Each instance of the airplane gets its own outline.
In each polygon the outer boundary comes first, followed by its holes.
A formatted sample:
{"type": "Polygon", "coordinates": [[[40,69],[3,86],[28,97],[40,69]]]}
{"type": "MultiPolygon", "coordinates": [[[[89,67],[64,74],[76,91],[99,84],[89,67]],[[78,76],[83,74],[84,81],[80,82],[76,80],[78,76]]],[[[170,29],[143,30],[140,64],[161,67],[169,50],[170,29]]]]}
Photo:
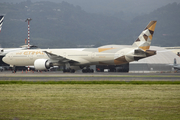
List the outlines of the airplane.
{"type": "Polygon", "coordinates": [[[170,64],[172,67],[173,65],[173,67],[176,71],[180,70],[180,64],[177,64],[176,59],[175,57],[174,59],[174,64],[170,64]]]}
{"type": "Polygon", "coordinates": [[[150,21],[150,22],[147,26],[142,32],[134,43],[129,47],[124,48],[116,46],[112,47],[87,48],[82,48],[60,49],[47,49],[27,50],[23,50],[12,52],[10,52],[3,57],[3,61],[13,67],[13,72],[16,72],[16,66],[34,66],[36,70],[44,70],[48,69],[53,66],[63,66],[63,72],[70,72],[74,74],[75,70],[82,69],[83,74],[84,73],[91,72],[91,73],[95,71],[92,69],[90,69],[90,65],[118,65],[127,63],[148,57],[156,54],[156,50],[149,50],[150,46],[153,36],[157,21],[150,21]]]}

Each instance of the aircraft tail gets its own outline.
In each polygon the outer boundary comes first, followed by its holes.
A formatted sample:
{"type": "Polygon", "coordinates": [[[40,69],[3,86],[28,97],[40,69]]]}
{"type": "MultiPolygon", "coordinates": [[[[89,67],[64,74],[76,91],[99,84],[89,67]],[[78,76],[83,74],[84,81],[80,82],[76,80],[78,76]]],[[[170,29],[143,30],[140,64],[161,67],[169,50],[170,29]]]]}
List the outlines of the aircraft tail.
{"type": "Polygon", "coordinates": [[[1,33],[1,29],[3,24],[4,16],[1,15],[0,18],[0,31],[1,33]]]}
{"type": "Polygon", "coordinates": [[[148,50],[150,47],[152,38],[153,38],[154,31],[156,26],[157,21],[150,21],[150,22],[147,26],[142,32],[137,39],[133,44],[132,46],[135,47],[137,47],[143,50],[144,51],[148,50]]]}

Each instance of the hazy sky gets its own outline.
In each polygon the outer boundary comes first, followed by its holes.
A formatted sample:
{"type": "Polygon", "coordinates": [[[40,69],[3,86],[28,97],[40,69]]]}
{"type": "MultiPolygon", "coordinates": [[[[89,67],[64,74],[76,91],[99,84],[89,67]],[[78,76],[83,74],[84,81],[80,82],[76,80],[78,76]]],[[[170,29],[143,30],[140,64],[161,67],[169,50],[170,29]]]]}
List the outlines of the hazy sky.
{"type": "MultiPolygon", "coordinates": [[[[156,9],[163,6],[167,5],[167,4],[175,2],[180,3],[180,0],[31,0],[32,2],[43,1],[60,2],[65,1],[70,3],[74,5],[78,5],[81,6],[82,9],[88,12],[95,13],[111,13],[122,12],[120,11],[126,12],[139,13],[139,14],[143,13],[147,13],[151,12],[156,9]]],[[[25,1],[27,0],[0,0],[0,2],[18,2],[25,1]]]]}

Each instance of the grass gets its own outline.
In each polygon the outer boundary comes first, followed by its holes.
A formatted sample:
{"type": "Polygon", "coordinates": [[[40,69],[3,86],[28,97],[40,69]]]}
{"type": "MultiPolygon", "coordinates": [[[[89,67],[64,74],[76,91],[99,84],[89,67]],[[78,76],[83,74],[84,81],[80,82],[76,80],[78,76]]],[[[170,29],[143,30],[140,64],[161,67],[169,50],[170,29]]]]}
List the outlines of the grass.
{"type": "Polygon", "coordinates": [[[104,80],[100,81],[20,81],[22,80],[16,81],[8,81],[4,80],[3,82],[1,79],[0,84],[150,84],[148,85],[153,84],[180,84],[180,81],[108,81],[108,80],[106,81],[102,81],[104,80]]]}
{"type": "Polygon", "coordinates": [[[17,118],[21,120],[27,120],[31,119],[36,120],[55,119],[78,120],[82,119],[85,120],[90,120],[94,119],[99,120],[139,120],[178,120],[180,117],[180,84],[166,84],[162,85],[158,84],[143,84],[139,85],[129,84],[0,84],[0,119],[10,119],[17,118]]]}

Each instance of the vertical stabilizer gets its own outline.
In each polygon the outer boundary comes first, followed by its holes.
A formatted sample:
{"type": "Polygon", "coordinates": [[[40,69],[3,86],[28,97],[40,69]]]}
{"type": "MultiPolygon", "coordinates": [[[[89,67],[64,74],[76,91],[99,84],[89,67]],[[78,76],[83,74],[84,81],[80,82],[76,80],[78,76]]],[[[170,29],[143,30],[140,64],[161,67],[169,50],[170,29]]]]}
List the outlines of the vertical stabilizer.
{"type": "Polygon", "coordinates": [[[1,33],[1,29],[3,24],[4,16],[1,15],[0,18],[0,31],[1,33]]]}
{"type": "Polygon", "coordinates": [[[150,22],[147,26],[142,32],[134,43],[133,46],[133,47],[137,47],[145,51],[149,49],[151,44],[151,39],[152,41],[153,36],[157,21],[150,21],[150,22]]]}

